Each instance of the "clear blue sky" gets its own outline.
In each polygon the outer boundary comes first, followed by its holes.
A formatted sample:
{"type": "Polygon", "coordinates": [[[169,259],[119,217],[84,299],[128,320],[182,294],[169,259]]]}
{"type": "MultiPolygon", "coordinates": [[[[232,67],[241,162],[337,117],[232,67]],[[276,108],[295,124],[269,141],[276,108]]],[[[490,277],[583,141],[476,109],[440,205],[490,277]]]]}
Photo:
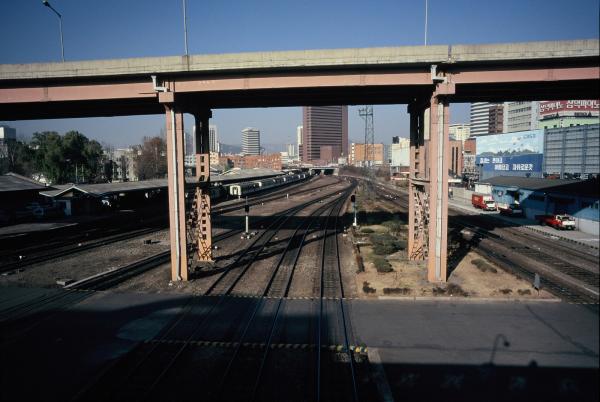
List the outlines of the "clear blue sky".
{"type": "MultiPolygon", "coordinates": [[[[189,52],[193,54],[280,50],[419,45],[424,41],[424,0],[369,1],[339,0],[266,1],[187,0],[189,52]]],[[[488,0],[429,0],[428,44],[490,43],[599,38],[599,0],[594,0],[505,0],[501,2],[488,0]]],[[[63,15],[65,58],[69,60],[81,60],[176,55],[184,54],[182,0],[51,0],[51,4],[63,15]]],[[[22,63],[60,61],[60,49],[57,17],[38,0],[2,0],[0,4],[0,63],[22,63]]],[[[165,124],[162,116],[24,121],[3,123],[16,127],[19,135],[29,135],[35,131],[52,130],[63,132],[73,129],[81,131],[90,137],[118,146],[138,143],[143,135],[156,135],[165,124]]],[[[283,143],[295,141],[295,128],[301,121],[301,108],[214,110],[212,122],[218,126],[222,142],[239,145],[241,128],[252,126],[261,129],[263,143],[283,143]]],[[[391,106],[374,106],[376,141],[389,143],[393,135],[407,136],[408,122],[405,105],[391,106]]],[[[361,139],[364,127],[355,106],[349,110],[350,138],[361,139]]],[[[468,122],[468,105],[454,105],[451,110],[453,122],[468,122]]]]}

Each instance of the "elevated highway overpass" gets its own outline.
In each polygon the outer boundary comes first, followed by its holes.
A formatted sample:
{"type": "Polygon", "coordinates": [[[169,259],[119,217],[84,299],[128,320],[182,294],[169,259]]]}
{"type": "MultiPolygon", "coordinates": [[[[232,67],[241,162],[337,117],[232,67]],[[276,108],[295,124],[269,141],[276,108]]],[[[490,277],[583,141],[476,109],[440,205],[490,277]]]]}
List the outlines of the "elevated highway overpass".
{"type": "Polygon", "coordinates": [[[200,261],[211,259],[210,199],[200,187],[195,208],[197,240],[193,246],[186,239],[183,162],[183,113],[191,113],[195,116],[196,136],[197,180],[207,186],[210,181],[208,135],[208,122],[213,108],[229,108],[353,104],[407,104],[411,119],[411,152],[409,224],[409,258],[428,260],[428,278],[432,281],[446,281],[448,130],[448,105],[453,102],[572,99],[597,99],[600,80],[599,40],[586,40],[477,45],[410,46],[404,47],[225,54],[51,63],[0,65],[0,120],[132,115],[165,113],[167,131],[172,270],[173,280],[187,279],[187,252],[194,251],[200,261]]]}

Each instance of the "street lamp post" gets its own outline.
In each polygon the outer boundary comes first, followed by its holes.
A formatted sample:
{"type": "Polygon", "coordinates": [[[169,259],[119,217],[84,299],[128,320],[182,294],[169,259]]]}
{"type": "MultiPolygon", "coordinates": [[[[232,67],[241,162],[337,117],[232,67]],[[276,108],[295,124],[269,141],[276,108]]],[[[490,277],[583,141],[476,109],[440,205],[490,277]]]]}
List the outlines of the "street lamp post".
{"type": "Polygon", "coordinates": [[[185,53],[187,57],[189,54],[188,49],[187,30],[187,21],[186,4],[186,0],[182,0],[183,4],[183,12],[184,32],[184,37],[185,53]]]}
{"type": "Polygon", "coordinates": [[[61,59],[63,63],[65,61],[64,56],[63,36],[62,27],[62,15],[55,10],[52,6],[47,0],[42,0],[42,2],[45,6],[49,8],[58,16],[59,20],[60,39],[61,49],[61,59]]]}

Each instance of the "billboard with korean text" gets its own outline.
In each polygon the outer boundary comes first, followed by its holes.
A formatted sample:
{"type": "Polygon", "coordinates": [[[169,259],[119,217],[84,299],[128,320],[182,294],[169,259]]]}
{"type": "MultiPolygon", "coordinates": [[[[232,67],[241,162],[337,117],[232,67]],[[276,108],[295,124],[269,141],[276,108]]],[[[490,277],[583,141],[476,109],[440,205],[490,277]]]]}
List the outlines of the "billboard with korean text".
{"type": "Polygon", "coordinates": [[[477,155],[476,160],[476,164],[480,166],[484,172],[495,172],[499,175],[506,174],[510,175],[537,176],[542,172],[543,153],[544,143],[544,130],[531,130],[526,131],[477,137],[476,149],[477,155]]]}
{"type": "Polygon", "coordinates": [[[543,101],[539,103],[539,114],[542,119],[558,115],[563,116],[598,116],[600,109],[600,102],[597,100],[565,100],[563,101],[543,101]]]}

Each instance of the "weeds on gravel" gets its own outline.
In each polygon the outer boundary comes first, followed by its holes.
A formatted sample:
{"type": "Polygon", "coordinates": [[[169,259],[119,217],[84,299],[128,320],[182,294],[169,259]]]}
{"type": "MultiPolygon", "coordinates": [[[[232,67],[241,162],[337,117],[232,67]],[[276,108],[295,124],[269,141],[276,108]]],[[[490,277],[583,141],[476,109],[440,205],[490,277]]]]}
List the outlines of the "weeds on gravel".
{"type": "Polygon", "coordinates": [[[379,255],[387,255],[392,254],[398,251],[406,248],[406,241],[399,241],[393,236],[389,234],[384,233],[382,234],[374,234],[370,235],[370,239],[373,246],[373,253],[379,255]]]}
{"type": "Polygon", "coordinates": [[[393,288],[383,288],[383,291],[384,295],[392,295],[394,294],[407,295],[411,293],[411,289],[406,287],[403,288],[397,287],[393,288]]]}
{"type": "Polygon", "coordinates": [[[451,283],[448,283],[445,288],[439,287],[432,288],[432,291],[434,295],[438,296],[442,295],[447,294],[451,296],[458,296],[465,297],[469,296],[468,292],[467,292],[459,285],[451,283]]]}
{"type": "Polygon", "coordinates": [[[522,296],[527,295],[531,295],[531,291],[528,289],[520,289],[516,292],[518,292],[518,294],[522,296]]]}
{"type": "Polygon", "coordinates": [[[490,264],[484,260],[482,259],[473,259],[472,264],[476,266],[481,272],[487,272],[496,273],[498,272],[496,268],[495,268],[490,264]]]}
{"type": "Polygon", "coordinates": [[[511,294],[512,293],[512,289],[506,288],[502,288],[504,289],[500,289],[499,292],[505,295],[511,294]]]}
{"type": "Polygon", "coordinates": [[[369,282],[365,281],[363,282],[363,286],[362,288],[364,293],[367,294],[371,294],[376,292],[376,289],[371,287],[369,282]]]}
{"type": "Polygon", "coordinates": [[[403,227],[403,223],[397,218],[395,218],[395,219],[383,222],[382,225],[386,227],[390,232],[394,233],[398,233],[402,231],[403,227]]]}
{"type": "Polygon", "coordinates": [[[388,273],[393,271],[393,270],[390,264],[384,257],[380,256],[373,256],[373,263],[378,273],[388,273]]]}

